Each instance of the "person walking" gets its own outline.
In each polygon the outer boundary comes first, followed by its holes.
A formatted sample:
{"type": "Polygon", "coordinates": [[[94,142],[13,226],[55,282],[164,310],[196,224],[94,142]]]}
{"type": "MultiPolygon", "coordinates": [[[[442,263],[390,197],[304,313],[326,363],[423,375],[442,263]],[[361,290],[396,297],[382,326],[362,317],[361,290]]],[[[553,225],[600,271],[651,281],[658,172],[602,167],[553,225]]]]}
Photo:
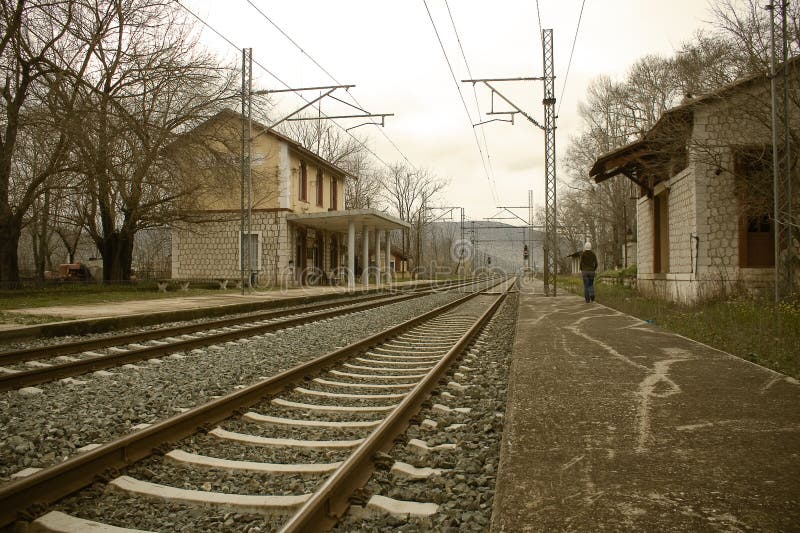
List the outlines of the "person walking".
{"type": "Polygon", "coordinates": [[[595,298],[594,281],[598,264],[596,255],[592,251],[591,243],[587,241],[584,245],[584,249],[580,257],[580,268],[582,276],[584,291],[584,295],[586,303],[594,302],[595,298]]]}

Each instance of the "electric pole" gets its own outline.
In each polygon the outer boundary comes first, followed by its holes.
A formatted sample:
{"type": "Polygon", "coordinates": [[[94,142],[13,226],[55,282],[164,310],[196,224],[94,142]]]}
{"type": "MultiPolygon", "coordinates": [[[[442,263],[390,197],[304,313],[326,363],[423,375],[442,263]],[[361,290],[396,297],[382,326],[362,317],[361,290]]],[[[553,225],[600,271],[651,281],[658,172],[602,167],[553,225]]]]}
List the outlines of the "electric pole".
{"type": "MultiPolygon", "coordinates": [[[[245,286],[252,288],[253,268],[251,251],[253,244],[258,248],[258,241],[252,243],[252,97],[280,93],[295,93],[305,100],[306,104],[274,122],[266,128],[267,132],[274,130],[278,125],[288,121],[302,121],[315,120],[319,122],[323,116],[328,120],[377,117],[381,119],[380,124],[371,121],[345,129],[347,130],[369,124],[384,126],[386,117],[395,116],[391,113],[372,113],[360,107],[346,102],[333,96],[332,93],[338,89],[348,90],[356,85],[345,84],[254,91],[252,85],[252,48],[242,48],[241,85],[241,104],[242,128],[240,192],[240,282],[243,296],[245,292],[245,286]],[[328,97],[358,111],[338,115],[323,115],[321,108],[321,101],[328,97]],[[302,111],[314,105],[318,102],[317,117],[308,117],[298,116],[302,111]],[[303,91],[320,91],[319,96],[309,101],[301,96],[303,91]],[[247,190],[246,207],[245,204],[245,186],[247,190]]],[[[320,136],[318,135],[317,150],[318,154],[320,136]]]]}
{"type": "Polygon", "coordinates": [[[791,143],[789,125],[788,62],[787,10],[789,3],[783,0],[771,0],[767,8],[770,12],[771,62],[771,112],[772,132],[774,235],[775,301],[779,302],[793,295],[794,241],[792,229],[794,222],[792,201],[792,174],[791,143]],[[782,63],[782,72],[778,73],[778,54],[782,63]]]}
{"type": "Polygon", "coordinates": [[[546,295],[556,296],[556,285],[558,261],[558,240],[556,228],[557,219],[556,208],[556,184],[555,109],[553,51],[553,34],[552,29],[545,29],[542,33],[544,76],[544,97],[543,102],[545,118],[544,132],[545,136],[545,235],[544,258],[545,263],[544,286],[546,295]]]}
{"type": "Polygon", "coordinates": [[[245,267],[250,268],[250,249],[251,217],[250,204],[251,168],[250,161],[252,136],[251,131],[252,74],[252,48],[242,48],[242,85],[241,89],[242,131],[240,195],[240,234],[239,245],[241,294],[245,294],[245,267]],[[245,188],[246,180],[248,185],[247,204],[247,222],[248,234],[245,236],[245,188]],[[245,261],[245,252],[248,256],[245,261]]]}
{"type": "Polygon", "coordinates": [[[491,110],[486,115],[510,115],[510,120],[504,120],[513,124],[514,115],[518,113],[539,128],[544,131],[545,143],[545,236],[543,248],[544,256],[544,295],[556,296],[556,281],[559,250],[558,246],[556,196],[556,157],[555,134],[556,124],[554,86],[553,39],[553,29],[543,29],[542,34],[543,66],[543,77],[468,79],[461,82],[481,83],[491,90],[491,110]],[[544,86],[544,96],[542,101],[545,119],[543,125],[526,113],[488,82],[509,82],[511,81],[542,81],[544,86]],[[494,99],[495,95],[511,107],[513,111],[494,111],[494,99]]]}

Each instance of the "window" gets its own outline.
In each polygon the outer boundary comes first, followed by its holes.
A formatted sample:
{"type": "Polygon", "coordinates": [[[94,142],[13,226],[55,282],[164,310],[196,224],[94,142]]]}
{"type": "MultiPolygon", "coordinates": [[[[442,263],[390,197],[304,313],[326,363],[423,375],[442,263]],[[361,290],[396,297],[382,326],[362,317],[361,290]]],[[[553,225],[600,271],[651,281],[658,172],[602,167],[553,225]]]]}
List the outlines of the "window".
{"type": "Polygon", "coordinates": [[[317,206],[323,207],[323,174],[322,170],[318,168],[316,176],[316,200],[317,206]]]}
{"type": "Polygon", "coordinates": [[[338,210],[338,197],[337,180],[335,176],[331,176],[330,181],[330,210],[338,210]]]}
{"type": "Polygon", "coordinates": [[[774,267],[774,225],[768,214],[758,216],[748,216],[742,217],[742,225],[747,226],[740,229],[740,266],[747,268],[769,268],[774,267]]]}
{"type": "Polygon", "coordinates": [[[771,146],[740,148],[734,153],[734,170],[736,182],[736,194],[739,207],[739,267],[744,268],[774,268],[775,252],[775,240],[774,225],[771,215],[773,204],[773,197],[771,167],[771,146]]]}
{"type": "Polygon", "coordinates": [[[307,195],[308,190],[307,175],[307,168],[305,162],[301,161],[300,164],[299,181],[299,185],[298,189],[299,193],[299,200],[303,201],[307,201],[308,196],[307,195]]]}

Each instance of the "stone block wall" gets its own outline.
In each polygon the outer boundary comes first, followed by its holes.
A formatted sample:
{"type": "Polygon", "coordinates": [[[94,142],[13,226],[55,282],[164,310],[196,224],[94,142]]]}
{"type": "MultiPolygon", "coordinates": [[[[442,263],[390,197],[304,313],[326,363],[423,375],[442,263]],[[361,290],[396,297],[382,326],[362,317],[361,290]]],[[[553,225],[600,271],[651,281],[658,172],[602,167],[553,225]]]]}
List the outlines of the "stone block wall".
{"type": "Polygon", "coordinates": [[[696,233],[696,223],[695,184],[690,166],[669,179],[669,193],[668,197],[669,217],[669,262],[668,273],[674,273],[691,274],[693,269],[691,235],[696,233]]]}
{"type": "MultiPolygon", "coordinates": [[[[176,225],[172,230],[172,278],[177,279],[239,279],[241,275],[239,266],[240,262],[239,240],[240,224],[238,217],[229,214],[217,216],[216,220],[201,223],[176,225]]],[[[257,281],[259,285],[272,284],[288,264],[290,257],[290,238],[287,231],[286,211],[257,211],[252,213],[251,231],[259,236],[258,264],[253,268],[258,270],[257,281]]]]}
{"type": "Polygon", "coordinates": [[[653,254],[654,240],[654,225],[653,201],[645,196],[637,200],[637,271],[639,278],[643,274],[648,274],[652,275],[654,266],[654,258],[653,254]]]}
{"type": "Polygon", "coordinates": [[[754,146],[771,146],[771,134],[768,109],[769,95],[767,87],[753,89],[747,94],[699,108],[695,113],[695,129],[692,141],[692,149],[696,162],[697,181],[704,186],[698,194],[698,223],[701,249],[699,271],[700,284],[698,296],[711,296],[740,291],[762,293],[773,280],[774,269],[739,268],[739,223],[740,207],[737,200],[733,170],[735,150],[739,147],[754,146]]]}
{"type": "MultiPolygon", "coordinates": [[[[638,254],[639,287],[643,292],[676,300],[688,301],[738,292],[765,293],[774,281],[774,270],[770,268],[739,268],[739,222],[740,208],[737,198],[733,171],[735,150],[740,147],[771,146],[771,135],[769,117],[769,85],[747,86],[737,93],[696,105],[693,110],[693,121],[688,150],[688,167],[669,180],[670,261],[668,275],[653,275],[653,201],[643,197],[637,204],[639,249],[638,254]],[[692,234],[697,236],[696,240],[689,239],[692,234]]],[[[794,109],[791,119],[792,127],[800,128],[800,110],[794,109]]]]}

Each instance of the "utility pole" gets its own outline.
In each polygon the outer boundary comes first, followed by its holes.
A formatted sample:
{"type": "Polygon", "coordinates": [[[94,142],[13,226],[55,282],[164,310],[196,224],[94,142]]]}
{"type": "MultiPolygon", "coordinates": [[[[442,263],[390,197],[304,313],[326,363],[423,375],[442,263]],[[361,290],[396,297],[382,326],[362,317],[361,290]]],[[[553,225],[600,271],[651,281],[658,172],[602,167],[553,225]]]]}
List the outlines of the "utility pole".
{"type": "Polygon", "coordinates": [[[460,209],[460,237],[461,243],[459,255],[459,260],[460,268],[463,274],[463,278],[466,279],[466,269],[464,248],[465,244],[465,210],[462,206],[460,209]]]}
{"type": "Polygon", "coordinates": [[[553,36],[552,29],[545,29],[542,33],[544,76],[544,97],[543,102],[545,118],[544,132],[545,136],[545,241],[544,252],[545,270],[544,283],[546,295],[556,296],[556,285],[558,262],[558,240],[556,228],[557,221],[556,206],[556,188],[555,105],[556,101],[554,93],[553,36]]]}
{"type": "Polygon", "coordinates": [[[536,126],[544,131],[545,141],[545,236],[543,249],[544,253],[544,283],[545,295],[555,296],[558,259],[557,213],[556,206],[556,157],[555,134],[556,124],[554,87],[553,38],[553,29],[543,29],[542,34],[543,66],[543,77],[515,78],[473,79],[461,80],[470,83],[481,83],[491,90],[491,110],[486,115],[510,115],[510,120],[492,119],[486,122],[497,120],[514,123],[514,115],[518,113],[536,126]],[[522,110],[488,82],[509,82],[511,81],[542,81],[544,86],[544,97],[542,101],[545,119],[543,125],[522,110]],[[495,94],[511,107],[513,111],[494,111],[494,99],[495,94]]]}
{"type": "MultiPolygon", "coordinates": [[[[534,214],[533,191],[529,189],[528,194],[528,238],[527,242],[530,253],[528,261],[526,265],[530,272],[532,263],[531,260],[533,245],[533,236],[534,214]]],[[[529,273],[532,275],[536,273],[529,273]]]]}
{"type": "MultiPolygon", "coordinates": [[[[465,219],[465,211],[463,207],[455,206],[441,206],[428,208],[431,211],[442,211],[442,213],[429,221],[430,225],[442,219],[447,216],[452,220],[452,214],[454,210],[460,210],[460,239],[458,249],[458,259],[457,274],[464,266],[464,245],[465,229],[464,225],[465,219]]],[[[451,253],[454,248],[451,247],[451,253]]]]}
{"type": "MultiPolygon", "coordinates": [[[[248,290],[252,289],[253,268],[258,266],[252,264],[253,247],[252,236],[252,137],[252,47],[248,54],[248,101],[247,116],[248,130],[247,177],[248,181],[247,188],[247,282],[248,290]]],[[[256,242],[256,250],[258,249],[256,242]]]]}
{"type": "Polygon", "coordinates": [[[242,77],[241,98],[241,107],[242,125],[241,137],[242,141],[241,148],[240,204],[240,234],[239,245],[241,294],[245,295],[245,265],[249,268],[250,216],[250,192],[248,187],[247,223],[248,231],[247,239],[245,236],[245,187],[246,175],[248,186],[250,182],[250,154],[252,137],[250,131],[252,76],[252,48],[243,48],[241,73],[242,77]],[[247,263],[245,263],[245,253],[247,253],[247,263]]]}
{"type": "Polygon", "coordinates": [[[770,10],[771,64],[771,110],[772,134],[774,234],[775,301],[779,302],[793,296],[793,271],[794,239],[792,229],[794,222],[793,216],[791,146],[789,126],[788,57],[787,14],[788,2],[771,0],[766,9],[770,10]],[[778,54],[783,64],[782,73],[778,73],[778,54]]]}
{"type": "MultiPolygon", "coordinates": [[[[252,213],[252,97],[280,93],[295,93],[302,97],[301,92],[308,91],[320,91],[319,97],[309,100],[305,100],[306,104],[296,109],[289,114],[271,124],[265,131],[271,131],[283,122],[317,120],[319,125],[322,115],[321,102],[326,96],[358,111],[340,115],[324,115],[329,120],[337,119],[368,118],[377,117],[381,119],[380,124],[371,121],[353,126],[345,131],[368,124],[384,126],[386,117],[395,116],[391,113],[375,114],[335,97],[331,94],[338,89],[348,90],[356,85],[333,85],[253,91],[252,84],[252,48],[242,48],[242,67],[241,106],[242,128],[241,165],[240,187],[241,191],[240,206],[240,265],[242,296],[245,292],[245,284],[252,288],[252,259],[251,255],[252,213]],[[316,117],[297,117],[299,113],[319,102],[316,117]],[[247,220],[245,225],[245,180],[247,180],[247,220]],[[246,252],[248,260],[243,259],[246,252]],[[245,239],[245,227],[248,233],[245,239]],[[245,275],[247,269],[247,280],[245,275]]],[[[317,154],[320,148],[320,131],[318,125],[317,154]]]]}

